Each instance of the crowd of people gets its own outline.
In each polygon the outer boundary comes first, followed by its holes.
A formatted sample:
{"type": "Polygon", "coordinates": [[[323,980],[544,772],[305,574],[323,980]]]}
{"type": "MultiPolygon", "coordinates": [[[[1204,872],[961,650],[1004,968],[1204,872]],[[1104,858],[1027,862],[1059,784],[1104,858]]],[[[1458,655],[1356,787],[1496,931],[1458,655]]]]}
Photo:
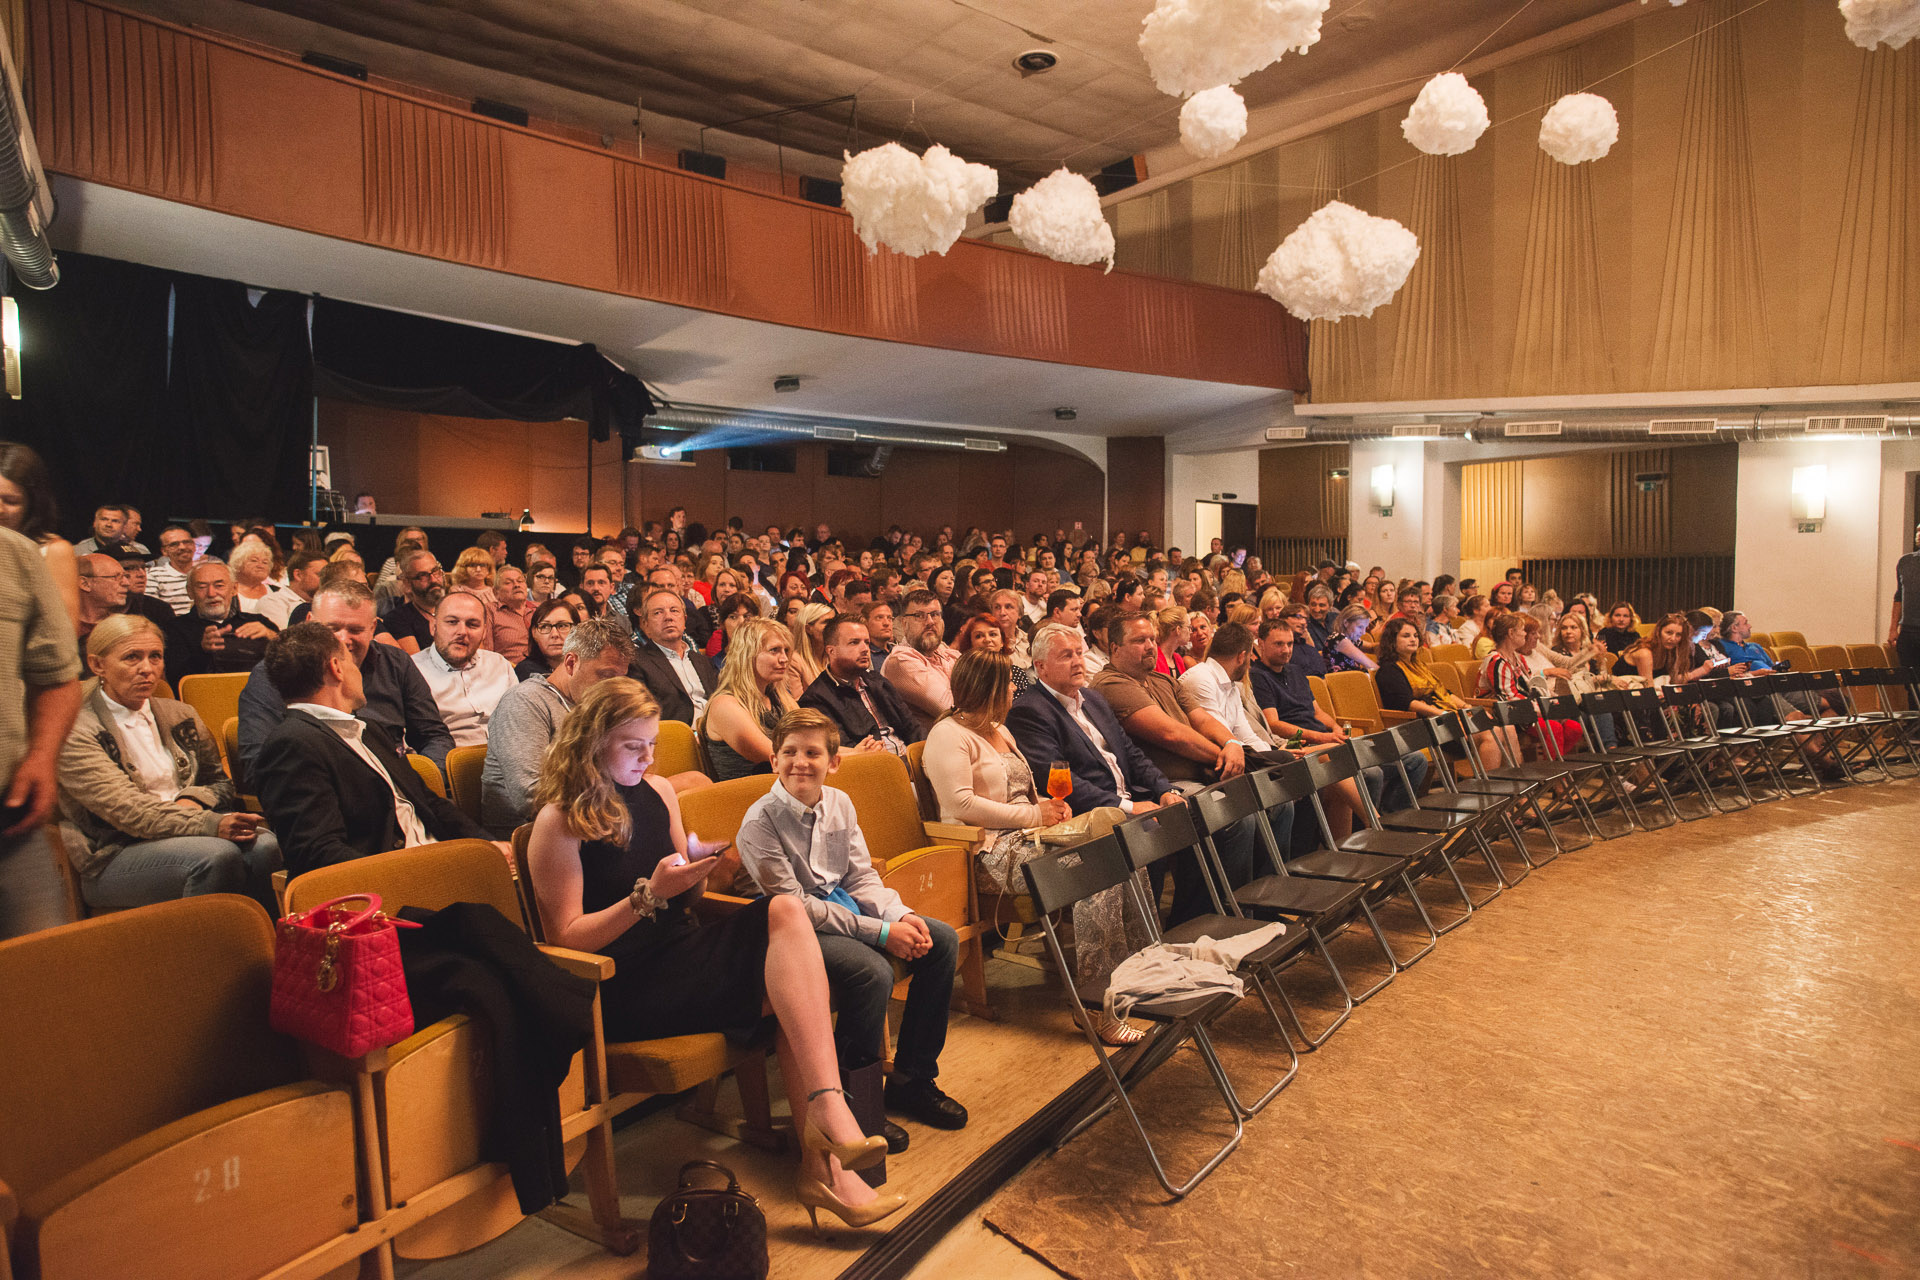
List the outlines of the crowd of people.
{"type": "MultiPolygon", "coordinates": [[[[1768,669],[1743,613],[1700,610],[1643,623],[1631,605],[1538,589],[1514,568],[1499,582],[1401,580],[1329,561],[1278,578],[1244,548],[1158,549],[1146,538],[890,528],[867,543],[815,529],[703,527],[677,507],[658,522],[553,548],[535,541],[514,564],[504,535],[484,532],[446,568],[421,529],[402,530],[390,558],[370,566],[349,532],[282,531],[267,523],[165,525],[148,548],[138,509],[103,505],[78,545],[60,538],[45,471],[21,445],[0,445],[0,644],[0,778],[11,779],[0,837],[0,938],[63,922],[66,898],[41,827],[57,803],[72,871],[88,909],[115,910],[202,892],[247,892],[273,911],[270,878],[442,839],[508,840],[528,823],[531,885],[550,940],[619,960],[604,999],[608,1032],[621,1038],[748,1030],[769,1011],[778,1021],[784,1075],[804,1137],[801,1200],[852,1222],[874,1222],[903,1203],[869,1188],[856,1171],[909,1139],[896,1124],[863,1135],[840,1093],[842,1074],[876,1061],[897,962],[913,981],[886,1096],[889,1111],[945,1128],[964,1126],[968,1113],[936,1083],[957,950],[951,923],[916,917],[876,875],[851,804],[829,779],[845,753],[916,753],[942,819],[984,829],[974,872],[985,895],[1018,895],[1022,863],[1233,776],[1346,741],[1353,729],[1315,703],[1309,677],[1367,670],[1385,708],[1438,717],[1459,705],[1428,661],[1437,645],[1480,659],[1477,695],[1504,698],[1768,669]],[[693,789],[758,773],[774,777],[734,840],[749,908],[711,919],[694,912],[722,849],[684,826],[678,798],[693,789]],[[218,730],[164,690],[205,672],[244,675],[235,757],[223,763],[218,730]],[[485,747],[480,814],[472,817],[421,781],[409,755],[441,765],[457,746],[485,747]],[[688,724],[704,755],[704,770],[662,778],[651,770],[662,720],[688,724]],[[243,809],[237,774],[260,811],[243,809]]],[[[1073,910],[1075,978],[1096,985],[1149,936],[1118,887],[1073,910]]],[[[1429,765],[1415,755],[1327,787],[1321,797],[1333,838],[1344,839],[1366,807],[1409,804],[1429,765]]],[[[1230,879],[1252,879],[1264,857],[1251,821],[1216,841],[1230,879]]],[[[1197,866],[1177,859],[1168,925],[1211,909],[1197,866]]],[[[1282,847],[1313,847],[1321,830],[1283,805],[1267,816],[1282,847]]],[[[1125,1020],[1103,1017],[1097,1034],[1115,1046],[1141,1038],[1125,1020]]],[[[1581,731],[1570,723],[1547,728],[1569,749],[1581,731]]]]}

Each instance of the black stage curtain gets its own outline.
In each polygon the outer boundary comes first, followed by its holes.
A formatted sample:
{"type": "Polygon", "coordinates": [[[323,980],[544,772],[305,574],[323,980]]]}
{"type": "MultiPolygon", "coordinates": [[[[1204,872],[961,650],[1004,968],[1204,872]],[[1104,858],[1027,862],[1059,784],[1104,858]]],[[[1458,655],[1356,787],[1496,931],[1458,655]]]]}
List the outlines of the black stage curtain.
{"type": "Polygon", "coordinates": [[[452,416],[538,421],[578,418],[587,422],[594,440],[605,440],[614,432],[634,439],[654,404],[639,381],[604,359],[592,345],[567,345],[322,298],[316,302],[313,332],[316,389],[320,394],[341,399],[452,416]]]}
{"type": "Polygon", "coordinates": [[[0,436],[29,445],[45,460],[59,509],[59,531],[75,539],[88,536],[93,507],[103,502],[130,501],[141,508],[150,532],[142,538],[151,548],[159,521],[173,510],[157,473],[166,456],[167,322],[173,275],[153,268],[62,252],[60,285],[49,291],[16,290],[22,326],[22,400],[15,401],[0,393],[0,436]]]}
{"type": "Polygon", "coordinates": [[[217,519],[304,518],[309,506],[308,460],[313,426],[314,373],[307,331],[307,296],[283,292],[252,293],[240,283],[182,274],[176,277],[169,448],[164,456],[164,486],[176,514],[205,514],[217,519]]]}

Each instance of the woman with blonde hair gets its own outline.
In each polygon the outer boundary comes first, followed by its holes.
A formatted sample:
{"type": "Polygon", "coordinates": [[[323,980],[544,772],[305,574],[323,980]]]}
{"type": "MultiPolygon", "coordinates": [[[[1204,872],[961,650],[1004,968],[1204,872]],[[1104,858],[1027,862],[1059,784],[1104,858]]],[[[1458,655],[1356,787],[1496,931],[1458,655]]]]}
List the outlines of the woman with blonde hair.
{"type": "Polygon", "coordinates": [[[1325,655],[1330,672],[1353,670],[1374,671],[1379,665],[1361,649],[1361,640],[1372,620],[1371,615],[1365,607],[1358,605],[1348,605],[1334,620],[1328,631],[1328,640],[1325,655]]]}
{"type": "Polygon", "coordinates": [[[741,619],[733,631],[714,691],[694,729],[705,743],[716,781],[771,772],[772,736],[780,717],[797,705],[786,685],[793,649],[793,638],[788,629],[770,619],[749,617],[741,619]]]}
{"type": "Polygon", "coordinates": [[[822,1208],[855,1227],[867,1226],[905,1207],[904,1196],[878,1194],[854,1173],[885,1158],[885,1139],[865,1136],[846,1103],[834,1046],[828,988],[817,936],[801,899],[793,894],[759,898],[716,919],[704,920],[694,910],[723,841],[706,841],[685,829],[674,789],[666,779],[647,776],[659,730],[659,707],[642,683],[618,676],[595,685],[569,714],[545,757],[534,797],[538,807],[528,848],[529,881],[549,940],[557,945],[608,956],[617,962],[614,976],[601,984],[601,1007],[609,1038],[633,1040],[711,1033],[750,1034],[769,1011],[778,1020],[777,1048],[801,1148],[795,1195],[814,1219],[822,1208]]]}
{"type": "MultiPolygon", "coordinates": [[[[980,890],[1015,898],[1026,891],[1019,867],[1046,851],[1039,830],[1066,822],[1071,815],[1066,802],[1047,797],[1004,722],[1014,700],[1011,662],[1004,653],[975,648],[960,658],[950,675],[954,706],[929,730],[921,765],[938,802],[942,820],[983,827],[987,835],[975,866],[980,890]]],[[[1075,981],[1102,985],[1120,961],[1147,942],[1143,926],[1125,907],[1124,885],[1097,895],[1073,907],[1075,981]]],[[[1083,815],[1085,831],[1075,831],[1072,842],[1099,837],[1126,818],[1118,808],[1102,808],[1083,815]]],[[[1145,1034],[1120,1020],[1102,1020],[1096,1031],[1111,1045],[1135,1044],[1145,1034]]]]}
{"type": "Polygon", "coordinates": [[[495,603],[493,596],[496,568],[491,552],[474,545],[461,551],[448,575],[448,590],[466,591],[477,596],[490,606],[495,603]]]}
{"type": "Polygon", "coordinates": [[[83,899],[92,907],[111,911],[207,893],[249,893],[264,905],[272,904],[270,876],[281,865],[279,846],[258,815],[240,812],[237,792],[221,763],[218,745],[197,712],[186,703],[152,696],[163,675],[165,643],[158,626],[144,616],[123,614],[106,617],[91,630],[86,647],[87,665],[99,683],[85,700],[60,754],[58,770],[63,811],[82,838],[68,853],[79,876],[83,899]]]}
{"type": "Polygon", "coordinates": [[[1169,606],[1154,613],[1157,640],[1155,670],[1177,680],[1195,661],[1186,655],[1191,640],[1191,630],[1188,620],[1188,611],[1177,606],[1169,606]]]}
{"type": "Polygon", "coordinates": [[[827,666],[823,629],[833,616],[832,606],[811,601],[802,606],[793,618],[790,629],[792,652],[791,664],[787,679],[787,690],[796,701],[827,666]]]}

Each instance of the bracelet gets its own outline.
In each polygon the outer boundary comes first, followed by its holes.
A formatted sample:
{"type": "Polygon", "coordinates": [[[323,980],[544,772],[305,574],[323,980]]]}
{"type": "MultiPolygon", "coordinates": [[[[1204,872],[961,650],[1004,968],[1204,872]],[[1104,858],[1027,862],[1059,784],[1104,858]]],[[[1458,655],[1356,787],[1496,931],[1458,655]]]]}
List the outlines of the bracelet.
{"type": "Polygon", "coordinates": [[[650,880],[643,879],[637,882],[629,898],[629,904],[636,917],[650,918],[655,914],[661,904],[661,900],[654,895],[651,889],[650,880]]]}
{"type": "Polygon", "coordinates": [[[890,932],[890,923],[883,921],[881,929],[880,940],[880,944],[883,948],[886,946],[890,932]]]}

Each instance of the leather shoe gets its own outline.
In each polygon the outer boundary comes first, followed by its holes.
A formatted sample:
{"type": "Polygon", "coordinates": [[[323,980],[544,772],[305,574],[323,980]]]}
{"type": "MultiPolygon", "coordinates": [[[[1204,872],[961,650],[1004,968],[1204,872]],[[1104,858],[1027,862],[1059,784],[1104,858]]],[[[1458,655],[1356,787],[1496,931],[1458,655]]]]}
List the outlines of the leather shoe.
{"type": "Polygon", "coordinates": [[[888,1153],[892,1155],[902,1154],[909,1148],[910,1136],[907,1131],[891,1121],[882,1120],[878,1134],[885,1139],[888,1153]]]}
{"type": "Polygon", "coordinates": [[[966,1126],[969,1117],[965,1107],[944,1093],[933,1081],[903,1080],[896,1076],[885,1085],[884,1098],[886,1108],[940,1129],[956,1130],[966,1126]]]}

